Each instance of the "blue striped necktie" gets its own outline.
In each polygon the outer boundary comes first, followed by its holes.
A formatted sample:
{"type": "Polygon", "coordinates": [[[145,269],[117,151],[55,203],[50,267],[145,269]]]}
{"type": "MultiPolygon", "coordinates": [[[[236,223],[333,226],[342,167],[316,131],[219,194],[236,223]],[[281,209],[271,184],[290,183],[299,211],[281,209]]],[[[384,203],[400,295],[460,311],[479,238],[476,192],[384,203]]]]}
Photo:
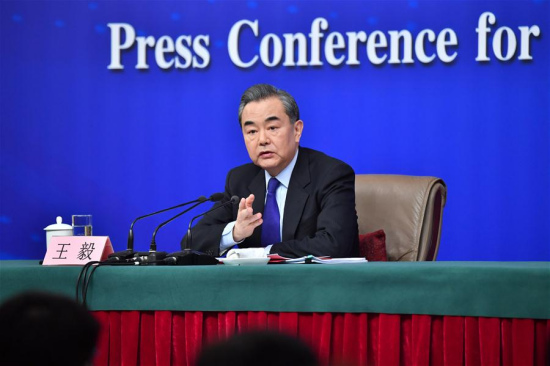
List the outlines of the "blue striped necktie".
{"type": "Polygon", "coordinates": [[[268,184],[266,201],[263,214],[263,218],[261,242],[264,247],[281,241],[280,234],[280,215],[276,197],[276,191],[280,183],[276,178],[271,178],[268,184]]]}

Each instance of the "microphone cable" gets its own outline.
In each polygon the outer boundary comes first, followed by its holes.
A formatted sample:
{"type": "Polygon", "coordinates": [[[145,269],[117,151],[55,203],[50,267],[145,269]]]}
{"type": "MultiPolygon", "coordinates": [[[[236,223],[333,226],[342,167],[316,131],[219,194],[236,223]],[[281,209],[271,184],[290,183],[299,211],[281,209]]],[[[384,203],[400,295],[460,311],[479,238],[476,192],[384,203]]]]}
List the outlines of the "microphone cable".
{"type": "Polygon", "coordinates": [[[100,266],[111,265],[125,265],[123,266],[132,265],[136,264],[133,262],[119,263],[111,261],[108,259],[104,261],[91,261],[85,264],[81,270],[76,283],[76,302],[81,304],[87,308],[87,298],[88,288],[92,278],[93,274],[100,266]]]}
{"type": "Polygon", "coordinates": [[[86,279],[88,275],[88,271],[90,267],[101,262],[97,261],[90,261],[83,266],[80,272],[76,282],[76,294],[75,299],[77,303],[80,303],[80,298],[83,298],[84,292],[84,282],[86,282],[85,278],[86,279]],[[79,291],[81,288],[81,279],[82,281],[82,289],[80,294],[79,295],[79,291]]]}

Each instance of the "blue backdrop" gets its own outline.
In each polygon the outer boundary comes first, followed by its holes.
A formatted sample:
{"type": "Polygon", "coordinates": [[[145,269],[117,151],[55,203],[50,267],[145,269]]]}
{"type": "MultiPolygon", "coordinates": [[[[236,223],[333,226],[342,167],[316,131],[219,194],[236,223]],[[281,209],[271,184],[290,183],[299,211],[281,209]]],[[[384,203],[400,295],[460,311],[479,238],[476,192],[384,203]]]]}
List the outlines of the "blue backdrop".
{"type": "MultiPolygon", "coordinates": [[[[116,250],[125,249],[128,226],[137,216],[222,190],[228,169],[249,161],[238,124],[237,107],[241,93],[253,83],[271,83],[290,92],[297,99],[305,125],[302,145],[317,149],[350,163],[357,173],[380,173],[439,176],[448,184],[448,199],[444,214],[439,260],[550,260],[550,10],[549,1],[177,1],[5,1],[0,2],[0,160],[0,258],[42,258],[46,250],[44,228],[61,215],[69,223],[71,214],[93,214],[95,235],[109,235],[116,250]],[[302,46],[287,47],[287,39],[302,37],[302,46]],[[404,35],[395,42],[397,31],[404,35]],[[411,36],[409,56],[407,34],[411,36]]],[[[162,230],[157,237],[158,250],[176,250],[191,216],[184,216],[162,230]]],[[[154,227],[175,212],[136,224],[136,249],[147,250],[154,227]]]]}

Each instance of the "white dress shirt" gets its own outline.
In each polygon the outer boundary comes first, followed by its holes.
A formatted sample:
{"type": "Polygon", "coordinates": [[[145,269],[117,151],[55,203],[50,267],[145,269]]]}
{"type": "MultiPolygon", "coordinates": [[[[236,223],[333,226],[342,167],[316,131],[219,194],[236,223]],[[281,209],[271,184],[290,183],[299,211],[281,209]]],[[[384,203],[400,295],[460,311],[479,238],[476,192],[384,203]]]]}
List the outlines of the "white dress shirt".
{"type": "MultiPolygon", "coordinates": [[[[296,164],[298,154],[298,150],[297,150],[294,157],[290,163],[275,177],[280,183],[276,191],[276,195],[277,203],[280,215],[280,236],[282,240],[283,221],[284,211],[290,178],[291,178],[292,172],[296,164]]],[[[238,243],[234,241],[232,233],[235,225],[235,221],[228,223],[224,229],[220,243],[220,252],[222,252],[238,244],[238,243]]],[[[266,191],[269,180],[273,177],[266,171],[264,171],[265,175],[266,191]]],[[[269,254],[272,244],[265,247],[265,253],[269,254]]],[[[267,194],[265,198],[267,200],[267,194]]]]}

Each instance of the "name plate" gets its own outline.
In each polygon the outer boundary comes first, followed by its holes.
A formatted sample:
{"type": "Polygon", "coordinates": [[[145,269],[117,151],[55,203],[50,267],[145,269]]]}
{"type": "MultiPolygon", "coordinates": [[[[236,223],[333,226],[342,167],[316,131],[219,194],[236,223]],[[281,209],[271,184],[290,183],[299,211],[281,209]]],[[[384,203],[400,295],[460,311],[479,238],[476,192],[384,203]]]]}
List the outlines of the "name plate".
{"type": "Polygon", "coordinates": [[[113,253],[113,248],[108,236],[54,236],[51,239],[47,252],[43,261],[43,265],[84,265],[91,261],[102,261],[108,258],[109,254],[113,253]]]}

